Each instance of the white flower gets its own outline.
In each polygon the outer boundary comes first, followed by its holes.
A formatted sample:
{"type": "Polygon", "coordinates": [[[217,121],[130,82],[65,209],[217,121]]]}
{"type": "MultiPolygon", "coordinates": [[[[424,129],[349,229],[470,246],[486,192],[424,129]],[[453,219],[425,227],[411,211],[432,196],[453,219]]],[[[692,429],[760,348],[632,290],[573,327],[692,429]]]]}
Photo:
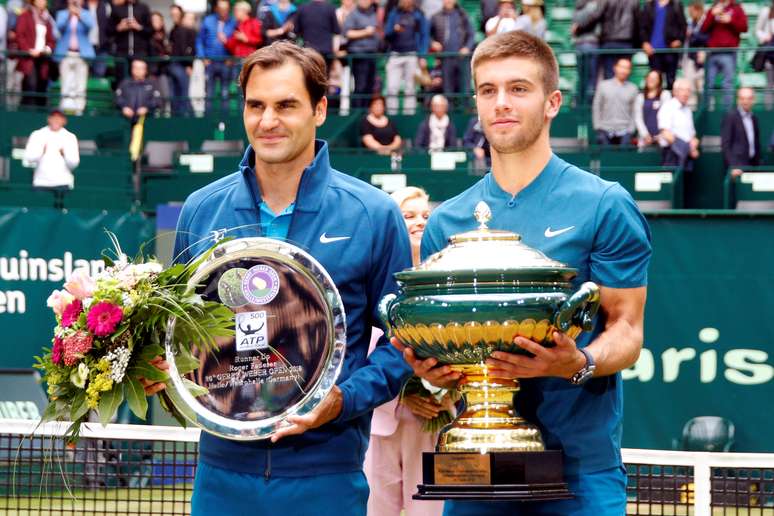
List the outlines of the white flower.
{"type": "Polygon", "coordinates": [[[126,347],[120,347],[106,354],[106,359],[111,363],[111,371],[110,375],[112,380],[117,384],[123,380],[128,363],[131,356],[131,351],[126,347]]]}
{"type": "Polygon", "coordinates": [[[89,368],[85,363],[81,362],[78,367],[79,368],[71,370],[70,378],[71,382],[77,387],[81,389],[85,388],[85,383],[88,377],[89,372],[89,368]]]}
{"type": "Polygon", "coordinates": [[[447,389],[438,387],[430,383],[426,379],[421,379],[421,382],[424,388],[427,389],[436,400],[439,401],[445,396],[448,391],[447,389]]]}

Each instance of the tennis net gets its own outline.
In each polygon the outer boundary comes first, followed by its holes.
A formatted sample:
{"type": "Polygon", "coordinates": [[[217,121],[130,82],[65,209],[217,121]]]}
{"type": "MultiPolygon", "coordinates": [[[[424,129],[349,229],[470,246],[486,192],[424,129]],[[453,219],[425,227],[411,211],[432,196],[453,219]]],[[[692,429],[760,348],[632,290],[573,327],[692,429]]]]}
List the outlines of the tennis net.
{"type": "MultiPolygon", "coordinates": [[[[80,440],[75,447],[64,446],[62,438],[66,423],[49,423],[38,426],[35,421],[0,419],[0,514],[27,515],[186,515],[190,513],[190,501],[198,453],[199,430],[174,427],[112,424],[104,427],[94,422],[83,426],[80,440]]],[[[627,496],[627,516],[669,515],[680,516],[774,516],[774,454],[679,452],[674,451],[623,449],[623,456],[628,475],[627,496]]]]}

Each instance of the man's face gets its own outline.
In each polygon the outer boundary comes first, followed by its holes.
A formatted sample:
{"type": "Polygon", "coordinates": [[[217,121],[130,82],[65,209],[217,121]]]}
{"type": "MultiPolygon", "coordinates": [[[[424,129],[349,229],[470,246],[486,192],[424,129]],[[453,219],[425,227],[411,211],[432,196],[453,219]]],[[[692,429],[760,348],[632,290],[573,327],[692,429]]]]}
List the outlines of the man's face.
{"type": "Polygon", "coordinates": [[[195,15],[192,13],[188,12],[183,15],[182,20],[182,25],[187,28],[195,28],[195,21],[196,23],[195,15]]]}
{"type": "Polygon", "coordinates": [[[753,90],[749,88],[741,88],[737,95],[737,103],[740,108],[747,112],[751,112],[755,101],[755,94],[753,90]]]}
{"type": "Polygon", "coordinates": [[[687,104],[690,98],[692,92],[692,88],[689,84],[681,82],[676,82],[673,88],[673,94],[676,99],[683,105],[687,104]]]}
{"type": "Polygon", "coordinates": [[[441,118],[448,113],[448,105],[446,101],[440,100],[434,100],[431,104],[431,111],[437,118],[441,118]]]}
{"type": "Polygon", "coordinates": [[[503,59],[489,60],[479,64],[474,72],[476,83],[476,106],[483,130],[491,147],[501,154],[520,152],[532,146],[537,140],[549,120],[555,117],[561,104],[561,94],[557,91],[548,95],[543,91],[542,76],[538,63],[530,59],[518,57],[510,57],[503,59]]]}
{"type": "Polygon", "coordinates": [[[182,19],[182,13],[181,9],[177,6],[173,5],[170,9],[170,18],[172,22],[174,25],[178,25],[181,23],[182,19]]]}
{"type": "Polygon", "coordinates": [[[362,10],[366,10],[370,8],[372,4],[372,0],[358,0],[357,2],[357,6],[362,10]]]}
{"type": "Polygon", "coordinates": [[[455,7],[456,3],[456,0],[443,0],[443,8],[446,10],[451,10],[455,7]]]}
{"type": "Polygon", "coordinates": [[[414,1],[412,0],[399,0],[399,7],[403,10],[408,10],[406,11],[413,9],[414,5],[414,1]]]}
{"type": "Polygon", "coordinates": [[[614,73],[617,80],[624,82],[630,77],[632,68],[631,62],[625,59],[621,59],[615,64],[614,69],[614,73]]]}
{"type": "Polygon", "coordinates": [[[230,6],[229,2],[224,0],[218,0],[215,10],[217,16],[223,19],[227,18],[229,16],[230,6]]]}
{"type": "Polygon", "coordinates": [[[49,115],[47,120],[49,129],[53,131],[58,131],[66,125],[66,118],[60,114],[57,113],[49,115]]]}
{"type": "Polygon", "coordinates": [[[144,80],[147,76],[147,64],[143,61],[133,61],[131,67],[131,75],[134,80],[139,81],[144,80]]]}
{"type": "Polygon", "coordinates": [[[255,66],[251,71],[245,90],[245,106],[243,114],[244,124],[248,139],[255,152],[256,160],[268,164],[279,164],[289,162],[296,158],[305,150],[314,145],[315,129],[323,124],[326,118],[327,100],[323,97],[316,107],[312,106],[305,84],[303,72],[299,65],[289,62],[275,68],[265,69],[255,66]]]}
{"type": "Polygon", "coordinates": [[[235,7],[233,12],[234,16],[235,19],[239,22],[241,22],[247,19],[249,15],[249,9],[245,9],[244,7],[240,6],[239,7],[235,7]]]}

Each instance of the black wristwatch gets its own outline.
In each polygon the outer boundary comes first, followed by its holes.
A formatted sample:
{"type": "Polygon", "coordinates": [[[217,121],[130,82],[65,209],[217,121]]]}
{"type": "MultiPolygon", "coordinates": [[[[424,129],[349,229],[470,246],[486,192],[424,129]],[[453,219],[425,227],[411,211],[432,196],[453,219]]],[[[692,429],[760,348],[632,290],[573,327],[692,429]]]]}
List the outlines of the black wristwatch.
{"type": "Polygon", "coordinates": [[[574,385],[582,385],[593,377],[596,366],[592,356],[585,348],[578,348],[586,358],[586,362],[585,366],[575,373],[572,376],[569,381],[574,385]]]}

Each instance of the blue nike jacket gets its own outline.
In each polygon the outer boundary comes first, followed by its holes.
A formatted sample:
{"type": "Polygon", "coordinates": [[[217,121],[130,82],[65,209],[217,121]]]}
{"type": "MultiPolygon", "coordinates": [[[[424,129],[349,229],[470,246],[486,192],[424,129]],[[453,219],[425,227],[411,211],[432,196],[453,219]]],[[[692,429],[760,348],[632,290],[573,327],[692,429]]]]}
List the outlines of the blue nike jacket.
{"type": "MultiPolygon", "coordinates": [[[[317,140],[315,160],[303,171],[288,233],[287,240],[310,253],[325,267],[339,290],[345,307],[347,330],[347,348],[341,374],[337,382],[343,393],[343,411],[336,420],[301,435],[284,438],[272,445],[268,440],[246,442],[231,441],[203,432],[200,441],[200,460],[217,467],[241,473],[290,477],[360,471],[368,443],[372,409],[397,396],[402,385],[411,372],[401,355],[383,337],[376,349],[367,357],[372,326],[382,326],[377,313],[378,302],[385,295],[398,289],[392,274],[411,266],[410,246],[405,225],[397,205],[383,192],[359,180],[332,169],[329,163],[327,143],[317,140]]],[[[261,236],[258,224],[261,198],[254,172],[254,151],[248,147],[237,172],[214,182],[190,195],[183,206],[177,229],[175,253],[177,262],[186,262],[206,250],[213,241],[207,237],[214,231],[249,225],[228,235],[238,237],[261,236]]]]}

